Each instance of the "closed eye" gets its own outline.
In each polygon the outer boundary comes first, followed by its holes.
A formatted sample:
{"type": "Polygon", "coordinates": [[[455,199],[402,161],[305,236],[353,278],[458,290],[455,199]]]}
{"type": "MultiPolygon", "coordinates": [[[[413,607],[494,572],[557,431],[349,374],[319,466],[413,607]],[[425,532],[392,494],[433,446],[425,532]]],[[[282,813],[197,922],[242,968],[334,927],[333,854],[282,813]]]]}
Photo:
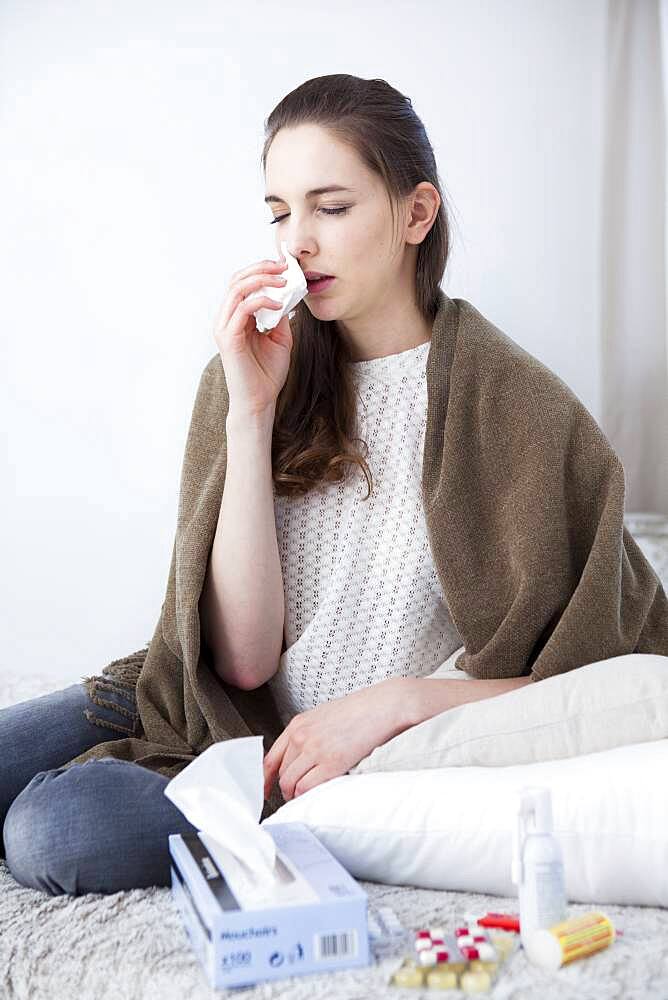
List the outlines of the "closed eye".
{"type": "MultiPolygon", "coordinates": [[[[341,215],[348,211],[349,206],[338,208],[331,209],[323,208],[319,209],[326,214],[335,215],[341,215]]],[[[269,223],[272,224],[282,221],[290,213],[286,213],[283,215],[275,218],[269,223]]]]}

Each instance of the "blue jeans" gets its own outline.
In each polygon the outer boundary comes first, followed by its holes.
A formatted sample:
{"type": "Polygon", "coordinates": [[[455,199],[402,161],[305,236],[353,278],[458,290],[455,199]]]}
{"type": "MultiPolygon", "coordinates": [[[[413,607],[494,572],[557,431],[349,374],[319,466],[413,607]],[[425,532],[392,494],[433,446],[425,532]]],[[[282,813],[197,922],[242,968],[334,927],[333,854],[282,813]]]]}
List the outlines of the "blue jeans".
{"type": "Polygon", "coordinates": [[[196,829],[162,792],[170,779],[137,763],[106,758],[63,767],[67,762],[100,742],[123,738],[123,733],[94,724],[83,713],[89,708],[98,716],[125,727],[137,725],[138,714],[133,692],[110,691],[108,697],[113,708],[93,704],[82,682],[71,686],[0,710],[0,842],[8,868],[19,884],[54,895],[79,895],[89,892],[110,893],[137,888],[170,885],[169,833],[196,833],[196,829]]]}

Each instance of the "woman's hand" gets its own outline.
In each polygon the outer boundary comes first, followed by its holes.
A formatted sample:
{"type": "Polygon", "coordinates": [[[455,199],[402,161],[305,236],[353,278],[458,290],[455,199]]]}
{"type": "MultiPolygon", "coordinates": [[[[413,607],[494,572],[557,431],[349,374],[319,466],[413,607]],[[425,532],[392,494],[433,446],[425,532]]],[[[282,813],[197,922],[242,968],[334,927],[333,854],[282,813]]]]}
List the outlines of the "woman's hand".
{"type": "Polygon", "coordinates": [[[253,417],[273,407],[288,375],[293,340],[288,317],[284,316],[274,329],[259,333],[253,313],[263,307],[281,309],[281,304],[267,296],[259,296],[248,300],[247,295],[265,285],[282,286],[286,283],[283,272],[287,269],[287,261],[261,261],[235,273],[230,280],[228,292],[217,317],[214,336],[222,361],[229,398],[229,411],[239,415],[253,417]]]}
{"type": "Polygon", "coordinates": [[[323,782],[344,774],[375,748],[406,728],[403,677],[393,677],[316,706],[295,716],[275,741],[264,758],[265,798],[269,795],[277,775],[283,796],[286,801],[323,782]]]}

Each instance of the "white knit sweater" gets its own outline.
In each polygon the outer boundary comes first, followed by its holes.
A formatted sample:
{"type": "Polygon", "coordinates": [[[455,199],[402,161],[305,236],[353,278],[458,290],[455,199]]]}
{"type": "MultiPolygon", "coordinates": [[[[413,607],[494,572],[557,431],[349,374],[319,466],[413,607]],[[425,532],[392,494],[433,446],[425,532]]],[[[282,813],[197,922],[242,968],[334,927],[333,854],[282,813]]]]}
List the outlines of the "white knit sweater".
{"type": "Polygon", "coordinates": [[[427,402],[425,365],[430,344],[426,344],[382,358],[350,363],[359,393],[358,434],[370,446],[366,459],[372,475],[373,492],[366,501],[367,479],[358,465],[347,483],[327,484],[301,497],[274,497],[277,538],[284,582],[286,647],[275,675],[269,680],[284,726],[296,714],[391,676],[423,676],[433,673],[453,651],[463,644],[446,605],[431,555],[422,504],[421,481],[427,402]]]}

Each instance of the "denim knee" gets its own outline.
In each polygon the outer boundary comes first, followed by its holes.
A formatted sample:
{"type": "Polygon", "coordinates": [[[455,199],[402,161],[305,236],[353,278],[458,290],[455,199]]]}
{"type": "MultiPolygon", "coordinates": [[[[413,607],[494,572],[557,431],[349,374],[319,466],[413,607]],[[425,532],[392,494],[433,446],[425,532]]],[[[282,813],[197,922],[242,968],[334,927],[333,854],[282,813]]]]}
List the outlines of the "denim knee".
{"type": "Polygon", "coordinates": [[[8,869],[20,884],[54,895],[79,895],[89,892],[109,893],[152,885],[169,885],[168,833],[195,830],[174,805],[161,793],[168,780],[134,763],[110,758],[101,758],[37,773],[13,801],[7,813],[3,833],[8,869]]]}
{"type": "MultiPolygon", "coordinates": [[[[16,797],[10,806],[5,819],[3,830],[6,863],[14,878],[22,885],[54,895],[68,893],[77,895],[77,867],[82,849],[86,850],[82,837],[89,843],[96,832],[93,828],[86,832],[86,817],[77,816],[77,805],[72,795],[72,788],[61,787],[67,768],[56,768],[38,772],[16,797]]],[[[72,765],[79,768],[87,765],[72,765]]]]}

